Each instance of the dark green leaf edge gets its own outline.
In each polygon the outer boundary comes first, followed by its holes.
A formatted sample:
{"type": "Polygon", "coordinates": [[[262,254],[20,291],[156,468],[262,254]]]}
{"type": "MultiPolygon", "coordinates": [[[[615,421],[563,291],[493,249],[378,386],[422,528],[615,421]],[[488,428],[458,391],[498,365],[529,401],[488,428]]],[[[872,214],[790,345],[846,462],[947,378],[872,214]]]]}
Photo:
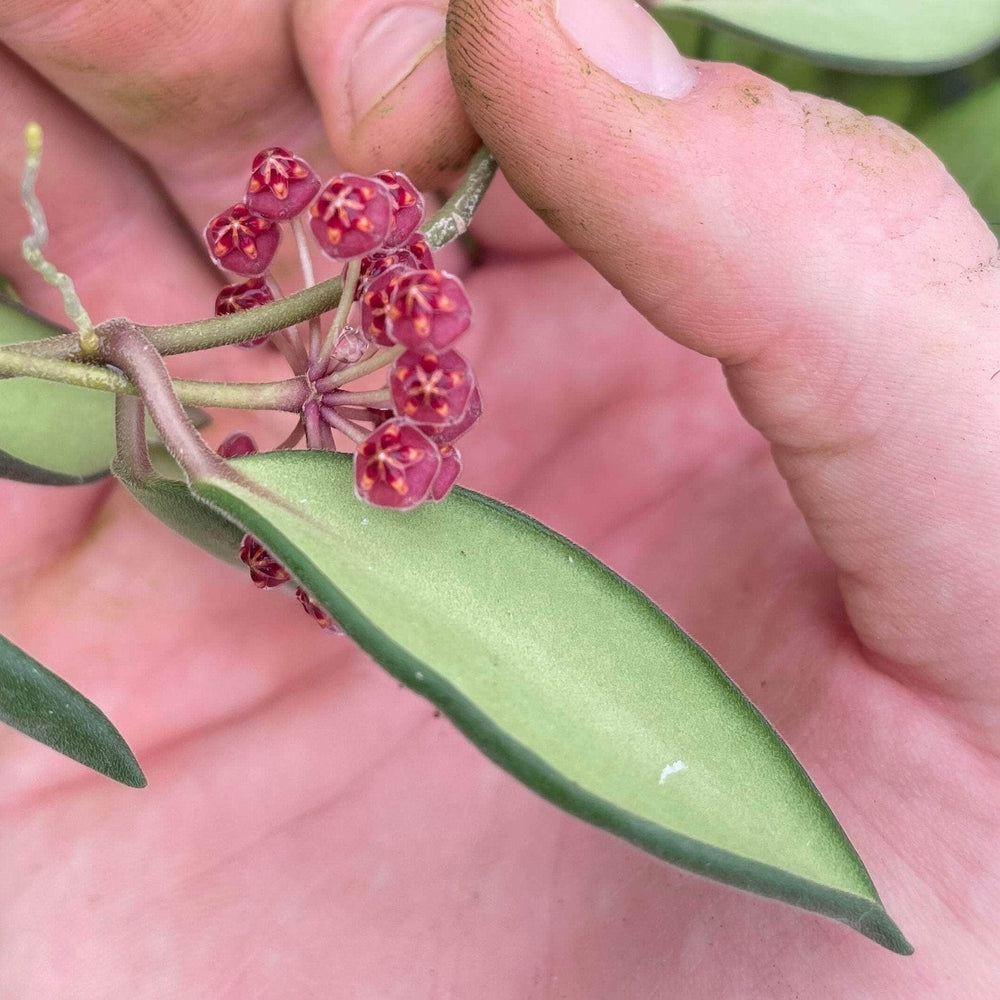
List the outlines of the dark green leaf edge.
{"type": "Polygon", "coordinates": [[[222,561],[234,566],[243,567],[238,555],[244,532],[229,518],[220,516],[214,507],[195,496],[184,482],[153,473],[146,481],[137,481],[115,462],[112,466],[112,471],[121,483],[146,510],[172,530],[222,561]]]}
{"type": "MultiPolygon", "coordinates": [[[[28,463],[0,449],[0,479],[47,486],[73,486],[86,485],[109,477],[112,473],[111,466],[86,475],[71,475],[28,463]]],[[[196,407],[186,408],[195,426],[200,428],[211,422],[210,415],[196,407]]],[[[168,456],[163,446],[158,443],[158,437],[151,437],[151,451],[168,456]]]]}
{"type": "MultiPolygon", "coordinates": [[[[876,903],[684,836],[626,811],[578,786],[494,723],[481,709],[426,663],[418,659],[375,626],[296,545],[255,510],[210,480],[192,483],[192,491],[261,541],[288,569],[318,603],[328,610],[357,644],[385,668],[393,677],[438,707],[486,756],[533,790],[567,812],[619,836],[658,857],[694,873],[838,920],[889,950],[905,956],[914,950],[882,906],[873,887],[876,903]]],[[[511,507],[477,493],[457,487],[456,493],[558,540],[606,575],[613,586],[625,588],[659,615],[666,617],[646,596],[583,549],[551,529],[511,507]]],[[[788,750],[806,781],[815,789],[815,785],[788,750]]],[[[708,654],[685,634],[687,641],[709,659],[708,654]]],[[[753,709],[765,726],[774,731],[766,719],[753,709]]],[[[244,458],[233,463],[253,462],[244,458]]]]}
{"type": "Polygon", "coordinates": [[[35,740],[100,773],[130,787],[143,788],[148,782],[127,743],[100,709],[79,692],[3,636],[0,636],[0,720],[35,740]]]}
{"type": "Polygon", "coordinates": [[[799,56],[826,68],[862,73],[899,76],[919,76],[951,70],[971,63],[1000,46],[1000,34],[952,59],[921,62],[886,61],[851,57],[795,45],[745,28],[722,17],[671,4],[660,4],[650,11],[662,26],[662,19],[669,17],[682,17],[716,29],[722,29],[747,38],[773,51],[799,56]]]}
{"type": "Polygon", "coordinates": [[[56,486],[72,486],[85,485],[106,478],[110,470],[106,468],[87,475],[71,475],[33,465],[0,450],[0,478],[37,485],[56,486]]]}

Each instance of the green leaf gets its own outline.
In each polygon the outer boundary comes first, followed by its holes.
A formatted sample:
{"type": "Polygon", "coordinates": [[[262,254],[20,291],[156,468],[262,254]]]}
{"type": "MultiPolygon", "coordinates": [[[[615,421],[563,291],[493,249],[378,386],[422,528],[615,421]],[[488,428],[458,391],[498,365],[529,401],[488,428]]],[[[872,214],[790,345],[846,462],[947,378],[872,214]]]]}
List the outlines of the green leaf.
{"type": "Polygon", "coordinates": [[[917,130],[917,134],[942,160],[947,168],[964,189],[979,212],[994,226],[1000,222],[1000,79],[925,120],[917,130]]]}
{"type": "Polygon", "coordinates": [[[939,0],[847,0],[841,3],[818,0],[675,0],[654,5],[655,16],[681,14],[734,30],[770,44],[807,55],[811,60],[831,67],[889,72],[924,73],[965,64],[1000,43],[1000,7],[995,0],[967,0],[959,6],[939,0]]]}
{"type": "Polygon", "coordinates": [[[0,299],[5,299],[16,304],[21,301],[17,288],[10,278],[0,272],[0,299]]]}
{"type": "MultiPolygon", "coordinates": [[[[26,378],[0,380],[0,477],[48,485],[74,485],[93,481],[107,475],[114,448],[114,396],[101,391],[26,378]]],[[[38,339],[67,332],[26,309],[6,301],[0,301],[0,346],[21,341],[38,339]]]]}
{"type": "Polygon", "coordinates": [[[136,788],[146,787],[146,779],[127,744],[104,714],[89,700],[4,637],[0,635],[0,720],[36,740],[114,780],[136,788]]]}
{"type": "Polygon", "coordinates": [[[230,479],[223,472],[194,482],[191,488],[261,540],[361,646],[402,682],[432,701],[493,760],[560,807],[688,870],[836,918],[894,951],[909,954],[910,947],[885,911],[865,869],[831,812],[788,748],[702,649],[638,591],[572,543],[510,507],[461,489],[445,501],[404,514],[362,506],[353,496],[349,456],[312,452],[278,452],[237,459],[230,479]]]}
{"type": "MultiPolygon", "coordinates": [[[[236,566],[242,566],[238,554],[244,533],[229,519],[221,516],[213,509],[193,495],[185,482],[155,473],[142,482],[131,477],[115,463],[112,468],[119,480],[145,508],[166,525],[221,560],[236,566]]],[[[173,461],[164,450],[165,458],[173,461]]]]}
{"type": "MultiPolygon", "coordinates": [[[[97,480],[107,475],[115,450],[114,421],[114,395],[102,391],[29,378],[0,379],[0,477],[45,485],[77,485],[97,480]]],[[[0,346],[66,333],[65,329],[10,301],[0,298],[0,346]]],[[[187,411],[199,428],[210,422],[209,414],[190,406],[187,411]]],[[[156,439],[155,429],[149,424],[149,437],[156,439]]]]}

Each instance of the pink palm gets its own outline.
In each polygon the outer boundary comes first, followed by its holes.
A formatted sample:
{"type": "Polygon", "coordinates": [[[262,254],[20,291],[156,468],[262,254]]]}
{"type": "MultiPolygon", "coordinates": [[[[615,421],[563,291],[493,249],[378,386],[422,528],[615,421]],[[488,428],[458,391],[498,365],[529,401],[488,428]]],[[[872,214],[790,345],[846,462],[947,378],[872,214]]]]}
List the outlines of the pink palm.
{"type": "MultiPolygon", "coordinates": [[[[341,640],[320,633],[287,595],[265,594],[169,534],[113,486],[56,491],[3,483],[8,507],[2,631],[93,697],[126,732],[151,781],[140,794],[91,778],[14,734],[0,734],[5,775],[0,840],[0,979],[18,996],[171,995],[594,997],[795,995],[970,996],[997,968],[983,965],[998,898],[989,850],[997,775],[981,745],[983,708],[957,709],[933,687],[905,686],[859,643],[844,610],[835,566],[814,541],[760,435],[739,416],[716,364],[660,337],[594,271],[521,218],[501,191],[482,230],[487,263],[466,278],[477,318],[467,344],[486,397],[487,417],[468,439],[466,483],[527,510],[588,547],[649,593],[714,653],[792,745],[840,817],[918,953],[900,960],[836,925],[681,874],[562,814],[506,777],[416,699],[341,640]],[[511,231],[533,252],[509,251],[511,231]]],[[[52,224],[93,312],[164,321],[206,314],[216,285],[130,164],[114,160],[91,125],[8,60],[2,64],[6,121],[20,123],[35,100],[47,101],[52,224]],[[118,212],[147,211],[111,249],[112,264],[154,233],[173,252],[145,263],[154,272],[141,290],[120,284],[117,269],[71,253],[77,199],[52,185],[61,133],[85,143],[62,185],[81,184],[79,160],[110,181],[118,212]]],[[[185,133],[177,120],[142,134],[109,88],[85,84],[8,25],[5,39],[146,156],[196,223],[222,204],[255,147],[221,153],[194,134],[191,154],[221,179],[182,190],[167,153],[185,133]]],[[[181,366],[246,378],[248,364],[278,371],[276,359],[229,350],[181,366]]],[[[303,96],[300,135],[266,135],[309,157],[318,129],[303,96]]],[[[268,421],[219,421],[217,439],[238,425],[271,442],[279,434],[268,421]]],[[[730,371],[747,410],[751,378],[730,371]]],[[[289,68],[275,56],[271,71],[279,79],[289,68]]]]}

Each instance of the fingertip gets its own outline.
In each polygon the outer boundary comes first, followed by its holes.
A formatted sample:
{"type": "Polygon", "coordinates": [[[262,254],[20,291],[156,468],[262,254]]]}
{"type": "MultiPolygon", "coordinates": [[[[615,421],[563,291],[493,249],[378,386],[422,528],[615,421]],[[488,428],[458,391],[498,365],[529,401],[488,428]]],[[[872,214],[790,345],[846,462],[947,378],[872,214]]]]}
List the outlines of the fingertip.
{"type": "Polygon", "coordinates": [[[464,167],[479,141],[466,118],[452,86],[444,50],[445,13],[441,1],[394,4],[389,0],[371,0],[361,3],[338,0],[301,0],[295,8],[294,25],[304,70],[323,117],[330,143],[340,165],[365,174],[388,168],[404,171],[420,188],[437,187],[464,167]]]}
{"type": "Polygon", "coordinates": [[[362,172],[371,172],[388,167],[404,171],[420,188],[438,187],[464,168],[481,142],[464,115],[451,83],[442,41],[426,55],[407,77],[372,107],[334,147],[339,157],[362,172]]]}
{"type": "Polygon", "coordinates": [[[519,197],[499,170],[475,215],[470,232],[478,244],[488,251],[518,258],[542,256],[565,249],[565,245],[558,235],[551,229],[519,197]]]}

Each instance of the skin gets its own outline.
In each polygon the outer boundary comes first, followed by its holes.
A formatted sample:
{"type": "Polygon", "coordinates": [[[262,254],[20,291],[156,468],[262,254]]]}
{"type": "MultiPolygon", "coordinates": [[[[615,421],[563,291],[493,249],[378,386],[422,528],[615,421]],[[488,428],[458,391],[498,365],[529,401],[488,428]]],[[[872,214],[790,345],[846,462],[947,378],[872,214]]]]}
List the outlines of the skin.
{"type": "MultiPolygon", "coordinates": [[[[98,702],[128,737],[150,780],[142,793],[114,786],[10,732],[0,733],[0,980],[11,996],[491,998],[975,998],[1000,992],[997,721],[1000,553],[989,527],[998,521],[1000,272],[995,239],[933,156],[899,129],[728,65],[703,65],[691,95],[671,103],[635,93],[594,67],[560,34],[546,3],[464,0],[452,4],[446,58],[443,44],[360,124],[350,121],[343,82],[352,40],[384,2],[216,5],[5,0],[0,6],[0,219],[16,219],[21,122],[42,120],[47,144],[40,189],[52,226],[51,258],[73,275],[90,312],[161,323],[206,315],[220,280],[197,243],[204,220],[239,196],[252,153],[277,141],[331,172],[327,141],[347,169],[403,165],[425,186],[444,182],[477,130],[496,153],[511,185],[492,192],[475,229],[485,254],[474,270],[453,251],[448,265],[464,272],[478,319],[467,341],[489,411],[467,442],[465,484],[523,508],[582,543],[646,591],[716,656],[789,742],[841,820],[917,954],[902,959],[832,922],[677,871],[561,813],[510,779],[345,641],[320,633],[288,596],[262,592],[171,535],[112,483],[67,490],[3,482],[1,630],[98,702]]],[[[207,378],[281,377],[277,355],[228,349],[177,360],[175,372],[207,378]]],[[[0,240],[0,269],[17,279],[30,305],[59,313],[15,257],[19,223],[0,240]]],[[[209,440],[242,426],[270,448],[287,432],[287,418],[220,414],[209,440]]]]}

